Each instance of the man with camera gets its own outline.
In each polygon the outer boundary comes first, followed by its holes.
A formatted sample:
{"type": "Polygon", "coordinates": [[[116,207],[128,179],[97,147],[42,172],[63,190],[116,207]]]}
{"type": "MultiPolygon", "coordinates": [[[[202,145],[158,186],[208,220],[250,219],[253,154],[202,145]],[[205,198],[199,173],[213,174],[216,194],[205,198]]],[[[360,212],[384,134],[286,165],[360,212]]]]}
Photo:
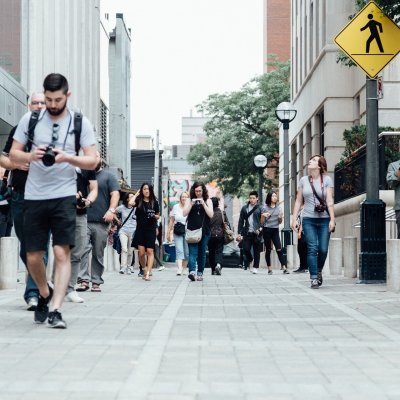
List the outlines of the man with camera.
{"type": "MultiPolygon", "coordinates": [[[[11,195],[10,206],[11,216],[16,235],[20,243],[20,257],[27,268],[25,245],[23,230],[24,191],[29,169],[29,163],[21,164],[18,165],[11,162],[9,155],[17,125],[11,130],[1,156],[0,157],[0,165],[7,170],[12,171],[9,180],[9,185],[11,185],[11,195]]],[[[38,303],[39,291],[34,281],[28,271],[24,296],[28,311],[34,311],[38,303]]],[[[28,105],[29,111],[39,111],[45,107],[45,97],[43,93],[37,93],[33,92],[30,98],[30,102],[28,105]]],[[[45,263],[47,263],[47,252],[45,255],[45,263]]]]}
{"type": "Polygon", "coordinates": [[[119,191],[120,187],[116,178],[109,170],[103,168],[103,162],[98,156],[98,162],[96,168],[96,178],[98,186],[98,195],[95,203],[87,211],[87,232],[86,247],[81,258],[80,270],[78,276],[78,283],[77,292],[85,291],[89,289],[89,285],[91,282],[91,292],[101,292],[100,285],[104,283],[102,276],[104,271],[104,251],[107,244],[109,225],[114,219],[120,196],[119,191]],[[89,254],[91,250],[91,271],[89,274],[89,254]]]}
{"type": "Polygon", "coordinates": [[[59,310],[63,302],[71,273],[70,250],[75,244],[76,202],[76,176],[75,167],[86,169],[94,169],[96,164],[96,141],[92,126],[87,119],[83,117],[79,143],[84,155],[76,155],[74,127],[74,113],[67,108],[67,101],[71,94],[66,78],[60,74],[52,73],[46,77],[43,84],[46,105],[46,109],[41,111],[32,138],[29,127],[32,113],[27,113],[18,124],[10,154],[11,161],[17,164],[30,164],[25,190],[24,234],[28,269],[38,287],[40,294],[34,317],[35,322],[44,323],[48,317],[48,326],[54,328],[67,328],[59,310]],[[47,282],[43,255],[47,246],[49,230],[52,234],[55,263],[54,294],[47,282]],[[25,152],[29,141],[32,145],[30,151],[25,152]],[[46,153],[46,165],[42,161],[46,153]],[[50,299],[52,301],[49,312],[50,299]],[[48,150],[52,147],[52,153],[48,150]]]}
{"type": "Polygon", "coordinates": [[[244,255],[244,269],[250,268],[250,272],[254,274],[258,272],[260,257],[262,234],[262,226],[260,222],[261,213],[261,209],[258,204],[258,194],[256,190],[249,193],[249,200],[247,204],[242,207],[240,214],[238,225],[238,235],[236,240],[239,241],[243,239],[242,243],[244,255]]]}
{"type": "Polygon", "coordinates": [[[394,190],[394,196],[395,194],[394,203],[394,208],[396,217],[397,235],[397,239],[400,239],[400,160],[398,160],[389,164],[386,178],[389,188],[394,190]]]}

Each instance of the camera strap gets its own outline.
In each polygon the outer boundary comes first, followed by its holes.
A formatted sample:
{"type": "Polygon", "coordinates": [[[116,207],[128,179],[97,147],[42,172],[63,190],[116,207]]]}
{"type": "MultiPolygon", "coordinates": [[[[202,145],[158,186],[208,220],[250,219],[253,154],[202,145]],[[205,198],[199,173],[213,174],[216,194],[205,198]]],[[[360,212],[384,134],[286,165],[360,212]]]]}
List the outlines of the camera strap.
{"type": "Polygon", "coordinates": [[[316,197],[321,205],[325,205],[324,194],[323,176],[321,175],[320,174],[321,187],[322,197],[323,199],[320,198],[316,192],[313,182],[313,180],[312,176],[308,176],[311,188],[312,188],[314,199],[314,206],[315,204],[315,197],[316,197]]]}

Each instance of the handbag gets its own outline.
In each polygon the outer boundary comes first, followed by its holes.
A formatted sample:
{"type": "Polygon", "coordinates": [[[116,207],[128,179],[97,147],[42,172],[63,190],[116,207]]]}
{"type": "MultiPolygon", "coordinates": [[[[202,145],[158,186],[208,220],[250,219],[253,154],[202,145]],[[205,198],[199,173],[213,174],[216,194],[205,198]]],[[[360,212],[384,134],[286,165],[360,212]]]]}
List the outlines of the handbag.
{"type": "Polygon", "coordinates": [[[121,242],[119,236],[119,231],[127,221],[130,217],[132,213],[134,210],[134,208],[132,208],[132,209],[127,217],[123,222],[118,228],[117,230],[113,232],[112,236],[113,240],[113,249],[119,254],[121,254],[122,250],[122,247],[121,242]]]}
{"type": "Polygon", "coordinates": [[[192,244],[196,244],[200,242],[202,238],[202,227],[199,228],[194,230],[186,229],[185,238],[187,242],[188,243],[192,244]]]}
{"type": "Polygon", "coordinates": [[[173,230],[174,234],[178,236],[181,236],[185,234],[186,228],[185,224],[178,222],[177,221],[174,225],[173,230]]]}
{"type": "Polygon", "coordinates": [[[224,245],[228,244],[234,240],[234,234],[227,223],[224,218],[224,216],[222,213],[223,225],[224,245]]]}

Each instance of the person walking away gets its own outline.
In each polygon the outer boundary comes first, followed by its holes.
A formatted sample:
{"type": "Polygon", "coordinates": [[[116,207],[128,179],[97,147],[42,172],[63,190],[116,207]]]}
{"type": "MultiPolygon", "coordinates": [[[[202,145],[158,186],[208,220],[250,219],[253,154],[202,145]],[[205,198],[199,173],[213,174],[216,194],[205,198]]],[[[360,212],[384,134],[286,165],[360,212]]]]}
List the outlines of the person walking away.
{"type": "Polygon", "coordinates": [[[328,251],[330,234],[335,228],[335,221],[333,197],[333,183],[330,177],[326,175],[327,165],[325,158],[319,155],[315,155],[310,158],[308,165],[308,176],[303,176],[299,182],[293,213],[293,229],[298,233],[299,227],[297,220],[298,214],[302,204],[304,203],[302,226],[307,245],[307,264],[309,269],[311,281],[311,288],[318,289],[323,283],[322,271],[324,266],[328,251]]]}
{"type": "Polygon", "coordinates": [[[120,216],[119,223],[122,225],[119,231],[119,237],[121,244],[121,261],[120,274],[125,274],[123,273],[132,274],[134,269],[131,266],[134,250],[131,244],[137,225],[134,205],[138,192],[135,195],[131,193],[125,195],[121,205],[117,207],[116,211],[120,216]]]}
{"type": "Polygon", "coordinates": [[[261,209],[258,204],[258,195],[257,191],[251,191],[249,194],[249,199],[246,205],[243,206],[240,213],[238,225],[238,235],[237,239],[239,242],[243,239],[242,243],[244,256],[244,268],[245,270],[249,268],[251,273],[256,274],[258,271],[260,259],[260,235],[262,231],[262,227],[260,222],[261,214],[261,209]]]}
{"type": "Polygon", "coordinates": [[[98,191],[98,187],[96,178],[96,174],[94,170],[82,170],[76,167],[77,181],[76,206],[76,218],[75,241],[75,245],[71,251],[71,275],[69,284],[67,290],[65,300],[76,303],[83,303],[84,299],[76,292],[75,287],[77,283],[78,276],[80,269],[82,257],[87,247],[87,209],[90,208],[97,198],[98,191]]]}
{"type": "Polygon", "coordinates": [[[135,202],[136,210],[137,226],[133,242],[134,247],[138,247],[139,259],[139,264],[143,270],[143,279],[149,282],[154,260],[154,254],[156,238],[157,222],[160,217],[160,209],[159,204],[154,194],[153,186],[146,182],[142,184],[135,202]]]}
{"type": "Polygon", "coordinates": [[[397,235],[397,239],[400,239],[400,160],[398,160],[389,164],[387,171],[386,179],[388,184],[389,188],[394,190],[394,208],[396,217],[397,235]]]}
{"type": "Polygon", "coordinates": [[[279,225],[283,220],[283,213],[281,207],[277,204],[278,200],[277,192],[272,191],[267,194],[265,204],[261,211],[261,218],[260,222],[263,227],[262,231],[266,250],[265,251],[265,258],[268,270],[268,274],[272,274],[271,255],[271,242],[273,243],[284,274],[289,274],[282,252],[282,247],[279,234],[279,225]]]}
{"type": "Polygon", "coordinates": [[[210,235],[210,220],[213,216],[213,209],[211,201],[208,196],[208,192],[204,183],[200,182],[194,182],[190,190],[190,194],[186,201],[183,211],[183,216],[187,216],[187,229],[192,230],[190,231],[201,229],[201,240],[197,243],[189,243],[189,260],[188,264],[189,270],[188,278],[192,281],[203,281],[203,276],[206,258],[206,251],[208,242],[210,235]],[[197,279],[196,276],[196,262],[197,264],[197,279]]]}
{"type": "Polygon", "coordinates": [[[116,209],[120,198],[118,181],[114,175],[107,169],[103,168],[103,161],[99,158],[96,168],[96,178],[98,185],[98,195],[95,203],[87,211],[87,219],[88,223],[86,248],[82,256],[80,270],[78,276],[78,284],[77,291],[85,291],[89,289],[90,281],[91,283],[91,292],[101,292],[101,286],[104,282],[102,277],[104,272],[104,251],[107,244],[109,225],[115,217],[116,209]],[[91,251],[91,270],[89,274],[89,254],[91,251]]]}
{"type": "Polygon", "coordinates": [[[70,249],[75,245],[76,205],[76,182],[75,167],[94,170],[96,162],[96,141],[92,124],[83,116],[79,143],[84,155],[77,155],[74,130],[74,113],[67,108],[67,101],[71,94],[65,77],[54,72],[46,77],[43,84],[46,104],[46,110],[41,111],[33,135],[27,134],[32,113],[25,114],[19,123],[15,133],[10,155],[11,161],[19,165],[30,164],[25,190],[24,234],[28,268],[39,290],[39,297],[34,316],[35,323],[44,323],[48,317],[48,326],[52,328],[67,328],[60,311],[71,275],[70,249]],[[47,283],[45,266],[42,258],[47,247],[49,230],[52,234],[55,263],[54,293],[47,283]],[[32,145],[29,153],[25,151],[28,145],[32,145]]]}
{"type": "Polygon", "coordinates": [[[298,238],[297,247],[297,252],[299,256],[300,263],[299,267],[295,270],[292,272],[297,273],[308,272],[307,261],[307,245],[303,234],[302,221],[302,217],[303,209],[301,209],[299,213],[297,219],[298,225],[297,240],[298,238]]]}
{"type": "Polygon", "coordinates": [[[213,216],[210,220],[210,238],[208,243],[209,257],[209,262],[211,270],[212,275],[221,275],[223,258],[224,236],[224,220],[223,215],[219,207],[219,199],[215,197],[212,197],[211,200],[213,207],[213,216]]]}
{"type": "Polygon", "coordinates": [[[187,269],[188,259],[189,255],[189,251],[188,244],[185,238],[186,227],[187,217],[183,215],[183,211],[186,201],[189,197],[188,193],[184,191],[180,195],[179,199],[179,203],[175,204],[171,210],[168,228],[168,238],[170,242],[174,241],[175,245],[176,256],[177,270],[176,275],[181,276],[187,269]]]}
{"type": "MultiPolygon", "coordinates": [[[[38,303],[39,291],[31,275],[28,270],[26,256],[25,245],[25,241],[23,233],[23,221],[24,199],[25,186],[28,174],[29,167],[29,163],[17,164],[11,162],[9,155],[17,125],[11,130],[0,158],[0,165],[11,172],[10,182],[11,186],[11,199],[10,206],[11,216],[14,226],[15,233],[20,243],[20,257],[24,264],[27,270],[26,284],[24,294],[24,299],[27,305],[27,311],[34,311],[38,303]]],[[[28,104],[29,111],[39,111],[45,107],[45,97],[43,93],[34,93],[31,94],[29,106],[28,104]]],[[[44,264],[47,265],[47,250],[44,255],[44,264]]]]}

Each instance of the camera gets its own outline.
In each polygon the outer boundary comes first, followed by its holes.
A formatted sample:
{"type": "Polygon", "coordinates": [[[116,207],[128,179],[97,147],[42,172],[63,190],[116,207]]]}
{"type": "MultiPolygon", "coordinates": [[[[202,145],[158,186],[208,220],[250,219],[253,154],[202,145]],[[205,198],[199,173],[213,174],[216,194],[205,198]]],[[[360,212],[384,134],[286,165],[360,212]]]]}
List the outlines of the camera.
{"type": "Polygon", "coordinates": [[[314,211],[320,213],[321,213],[327,210],[326,206],[324,205],[326,204],[317,204],[319,205],[315,205],[314,211]]]}
{"type": "Polygon", "coordinates": [[[54,146],[53,144],[49,144],[45,150],[45,154],[43,156],[42,161],[44,165],[48,167],[53,165],[55,162],[55,154],[53,151],[54,146]]]}
{"type": "Polygon", "coordinates": [[[85,208],[86,207],[86,203],[82,196],[79,196],[77,199],[77,206],[81,208],[85,208]]]}

